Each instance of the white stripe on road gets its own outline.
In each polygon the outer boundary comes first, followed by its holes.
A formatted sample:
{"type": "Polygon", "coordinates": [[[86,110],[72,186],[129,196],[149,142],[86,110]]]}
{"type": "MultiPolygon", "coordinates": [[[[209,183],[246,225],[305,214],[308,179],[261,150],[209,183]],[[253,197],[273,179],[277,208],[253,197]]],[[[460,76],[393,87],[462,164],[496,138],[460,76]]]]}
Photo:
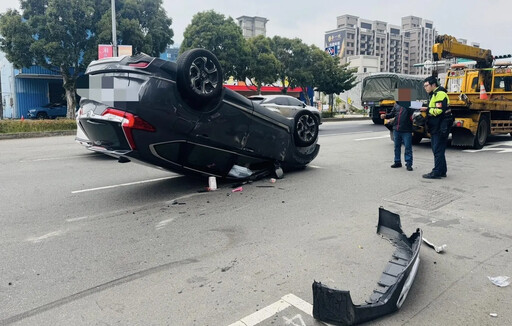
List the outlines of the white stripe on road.
{"type": "Polygon", "coordinates": [[[157,224],[155,228],[157,229],[155,230],[159,230],[163,228],[168,224],[175,220],[175,218],[171,218],[166,220],[161,221],[157,224]]]}
{"type": "Polygon", "coordinates": [[[372,137],[367,138],[363,138],[355,139],[355,141],[361,141],[370,140],[379,139],[388,138],[391,136],[387,135],[386,136],[372,137]]]}
{"type": "MultiPolygon", "coordinates": [[[[236,322],[229,325],[230,326],[254,326],[282,311],[292,306],[302,311],[312,317],[313,308],[311,304],[298,297],[293,294],[287,294],[278,301],[250,315],[243,318],[236,322]]],[[[319,325],[320,324],[327,325],[327,324],[317,321],[319,325]]]]}
{"type": "Polygon", "coordinates": [[[177,175],[175,176],[174,176],[159,178],[134,182],[120,184],[107,186],[95,188],[86,189],[73,191],[71,192],[72,194],[79,193],[101,190],[114,188],[127,186],[140,184],[158,181],[170,179],[180,177],[177,175]]]}
{"type": "Polygon", "coordinates": [[[34,243],[38,243],[44,240],[61,235],[65,233],[63,230],[58,230],[60,231],[55,231],[44,235],[39,237],[33,238],[29,238],[25,240],[34,243]]]}
{"type": "Polygon", "coordinates": [[[20,163],[35,162],[47,161],[58,160],[71,159],[76,158],[83,157],[83,155],[72,155],[74,156],[58,157],[46,158],[42,158],[30,160],[23,160],[19,161],[20,163]]]}

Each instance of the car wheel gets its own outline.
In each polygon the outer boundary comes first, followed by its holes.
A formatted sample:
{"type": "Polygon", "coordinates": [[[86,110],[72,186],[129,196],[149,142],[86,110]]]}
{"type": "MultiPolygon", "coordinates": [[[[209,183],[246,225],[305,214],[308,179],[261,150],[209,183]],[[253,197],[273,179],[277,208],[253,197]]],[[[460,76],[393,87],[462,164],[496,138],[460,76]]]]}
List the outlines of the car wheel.
{"type": "Polygon", "coordinates": [[[48,117],[48,115],[44,112],[38,112],[36,116],[37,119],[47,119],[48,117]]]}
{"type": "Polygon", "coordinates": [[[318,137],[319,124],[316,118],[313,113],[307,111],[303,111],[296,114],[294,118],[294,132],[295,144],[300,147],[304,147],[309,146],[315,143],[318,137]]]}
{"type": "Polygon", "coordinates": [[[222,69],[218,60],[214,54],[207,50],[203,49],[192,49],[185,52],[178,57],[177,64],[177,85],[182,97],[194,104],[203,104],[211,101],[219,97],[222,91],[223,76],[222,69]]]}

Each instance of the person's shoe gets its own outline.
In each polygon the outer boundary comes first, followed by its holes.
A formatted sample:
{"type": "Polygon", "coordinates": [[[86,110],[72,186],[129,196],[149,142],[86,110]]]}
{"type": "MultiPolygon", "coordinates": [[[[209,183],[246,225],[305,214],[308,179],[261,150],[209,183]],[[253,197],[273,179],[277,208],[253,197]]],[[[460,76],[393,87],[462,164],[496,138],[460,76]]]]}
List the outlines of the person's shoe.
{"type": "Polygon", "coordinates": [[[439,176],[431,172],[432,173],[425,174],[421,177],[428,179],[439,179],[442,177],[440,176],[439,176]]]}
{"type": "Polygon", "coordinates": [[[402,167],[402,164],[399,162],[395,162],[392,166],[391,164],[391,168],[398,168],[402,167]]]}
{"type": "Polygon", "coordinates": [[[447,177],[447,176],[446,172],[445,174],[441,174],[440,177],[443,178],[447,177]]]}
{"type": "Polygon", "coordinates": [[[407,165],[407,171],[413,171],[413,169],[412,165],[407,165]]]}

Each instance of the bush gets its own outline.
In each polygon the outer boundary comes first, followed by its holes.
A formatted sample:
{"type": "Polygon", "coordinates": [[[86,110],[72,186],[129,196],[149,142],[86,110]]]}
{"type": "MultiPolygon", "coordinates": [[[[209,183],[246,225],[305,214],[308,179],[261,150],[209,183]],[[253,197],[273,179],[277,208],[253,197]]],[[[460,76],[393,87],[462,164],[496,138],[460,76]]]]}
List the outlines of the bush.
{"type": "Polygon", "coordinates": [[[0,133],[11,133],[34,132],[59,131],[72,130],[76,130],[76,121],[73,119],[57,119],[53,120],[0,120],[0,133]]]}

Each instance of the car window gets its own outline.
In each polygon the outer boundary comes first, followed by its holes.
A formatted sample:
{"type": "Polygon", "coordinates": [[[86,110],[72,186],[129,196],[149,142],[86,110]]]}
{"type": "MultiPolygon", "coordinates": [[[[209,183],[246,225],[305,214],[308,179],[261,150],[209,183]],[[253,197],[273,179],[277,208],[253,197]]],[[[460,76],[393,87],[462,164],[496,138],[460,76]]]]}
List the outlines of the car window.
{"type": "Polygon", "coordinates": [[[292,97],[288,98],[288,99],[290,103],[290,105],[294,106],[298,106],[302,107],[303,106],[303,102],[295,98],[292,97]]]}
{"type": "Polygon", "coordinates": [[[249,101],[250,100],[253,102],[258,103],[260,103],[265,100],[264,99],[263,97],[249,97],[249,101]]]}
{"type": "Polygon", "coordinates": [[[287,102],[287,98],[281,97],[279,97],[274,99],[275,103],[279,105],[289,105],[288,100],[287,102]]]}

